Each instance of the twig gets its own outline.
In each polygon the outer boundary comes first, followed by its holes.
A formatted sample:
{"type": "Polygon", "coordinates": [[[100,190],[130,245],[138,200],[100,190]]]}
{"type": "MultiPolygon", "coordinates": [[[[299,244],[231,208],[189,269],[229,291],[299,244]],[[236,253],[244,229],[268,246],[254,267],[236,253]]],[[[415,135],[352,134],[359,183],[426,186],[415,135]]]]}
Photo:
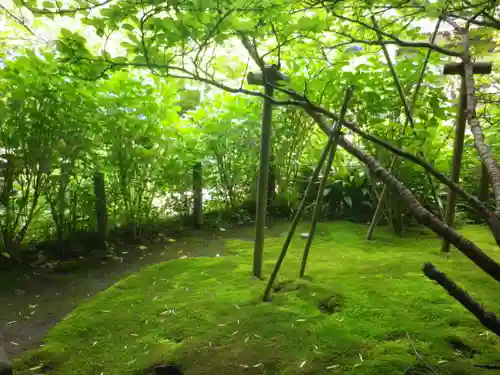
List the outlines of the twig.
{"type": "Polygon", "coordinates": [[[411,346],[415,354],[416,358],[426,366],[433,374],[438,375],[439,375],[430,364],[427,363],[417,350],[415,346],[414,346],[411,338],[408,332],[406,332],[406,335],[411,346]]]}
{"type": "MultiPolygon", "coordinates": [[[[426,42],[413,42],[405,41],[393,35],[380,30],[380,33],[385,37],[389,38],[392,42],[382,42],[385,44],[396,44],[407,47],[426,48],[431,49],[437,52],[450,56],[460,57],[462,53],[455,51],[446,49],[439,46],[435,44],[426,42]]],[[[377,29],[373,26],[365,22],[340,15],[332,10],[332,15],[342,20],[360,25],[377,33],[377,29]]],[[[355,39],[348,35],[341,33],[345,36],[357,41],[358,42],[368,44],[380,44],[380,41],[374,41],[355,39]]]]}

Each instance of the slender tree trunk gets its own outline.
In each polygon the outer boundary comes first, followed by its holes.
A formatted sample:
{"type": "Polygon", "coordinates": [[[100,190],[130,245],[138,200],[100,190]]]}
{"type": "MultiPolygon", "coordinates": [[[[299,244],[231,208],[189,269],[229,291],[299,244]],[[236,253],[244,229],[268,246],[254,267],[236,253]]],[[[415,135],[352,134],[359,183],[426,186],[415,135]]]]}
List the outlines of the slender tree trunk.
{"type": "Polygon", "coordinates": [[[105,186],[104,173],[97,171],[94,175],[94,188],[95,200],[96,222],[98,236],[102,247],[105,243],[105,240],[107,236],[108,232],[108,219],[106,197],[105,190],[105,186]]]}

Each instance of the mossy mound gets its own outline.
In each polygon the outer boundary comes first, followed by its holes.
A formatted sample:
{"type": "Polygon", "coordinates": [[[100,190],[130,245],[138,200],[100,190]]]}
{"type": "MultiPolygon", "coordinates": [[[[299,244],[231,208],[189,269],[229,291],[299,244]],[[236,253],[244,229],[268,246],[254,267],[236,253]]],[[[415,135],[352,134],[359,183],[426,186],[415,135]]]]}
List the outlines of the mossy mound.
{"type": "MultiPolygon", "coordinates": [[[[373,241],[363,240],[365,226],[337,222],[319,225],[318,231],[329,234],[318,237],[311,250],[307,272],[313,279],[280,284],[281,290],[273,293],[271,302],[261,302],[265,281],[251,279],[252,241],[228,240],[224,246],[237,252],[240,256],[175,260],[155,265],[124,279],[75,310],[54,328],[47,337],[45,346],[16,361],[17,374],[34,374],[29,368],[48,369],[55,375],[136,375],[161,364],[179,364],[186,375],[223,374],[400,374],[430,367],[439,374],[487,374],[488,370],[474,368],[473,364],[490,364],[500,357],[500,340],[489,333],[467,312],[438,286],[424,277],[420,270],[424,261],[432,261],[469,291],[491,311],[500,311],[499,286],[456,250],[444,256],[439,251],[440,241],[431,235],[410,234],[405,238],[394,238],[380,229],[373,241]],[[450,336],[457,342],[467,343],[468,353],[450,344],[450,336]],[[327,314],[320,310],[321,305],[332,312],[327,314]]],[[[298,238],[293,242],[280,274],[281,280],[296,280],[304,241],[298,238]]],[[[499,259],[500,253],[483,227],[464,228],[491,255],[499,259]]],[[[264,272],[268,276],[284,238],[272,237],[266,239],[264,272]]],[[[274,229],[281,234],[287,226],[274,229]]]]}

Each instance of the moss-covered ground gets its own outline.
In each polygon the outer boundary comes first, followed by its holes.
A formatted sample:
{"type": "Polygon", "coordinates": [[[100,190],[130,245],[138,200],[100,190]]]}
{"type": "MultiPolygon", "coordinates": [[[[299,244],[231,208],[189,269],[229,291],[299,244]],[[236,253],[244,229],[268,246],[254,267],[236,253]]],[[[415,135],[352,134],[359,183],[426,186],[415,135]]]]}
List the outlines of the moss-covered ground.
{"type": "MultiPolygon", "coordinates": [[[[440,253],[440,241],[435,235],[422,231],[409,233],[403,238],[394,237],[381,229],[372,241],[364,240],[365,226],[342,222],[319,224],[308,263],[306,280],[297,280],[300,256],[305,241],[296,236],[285,261],[271,302],[260,301],[266,281],[251,279],[253,242],[244,240],[227,240],[221,245],[226,256],[214,258],[178,259],[154,265],[125,278],[81,305],[49,332],[44,347],[27,353],[16,361],[17,374],[33,374],[47,372],[57,375],[115,375],[142,374],[156,364],[173,363],[181,365],[185,374],[197,375],[204,374],[365,374],[488,374],[492,372],[473,365],[497,364],[500,359],[500,340],[488,332],[460,305],[434,283],[426,279],[421,270],[423,263],[429,261],[451,276],[491,311],[500,311],[499,286],[455,249],[445,255],[440,253]]],[[[268,276],[283,242],[288,225],[281,224],[270,230],[273,235],[266,238],[264,273],[268,276]]],[[[475,241],[495,259],[500,260],[500,252],[484,227],[468,226],[461,231],[475,241]]],[[[308,231],[306,224],[298,231],[308,231]]]]}

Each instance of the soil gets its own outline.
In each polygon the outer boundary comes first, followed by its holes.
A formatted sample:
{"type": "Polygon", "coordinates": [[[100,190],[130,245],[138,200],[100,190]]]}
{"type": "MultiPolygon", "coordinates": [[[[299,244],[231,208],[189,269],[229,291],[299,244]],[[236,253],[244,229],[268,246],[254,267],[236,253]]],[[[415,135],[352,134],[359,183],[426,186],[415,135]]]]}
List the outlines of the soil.
{"type": "MultiPolygon", "coordinates": [[[[164,239],[160,242],[146,246],[126,246],[115,252],[117,256],[103,260],[85,261],[69,263],[69,267],[52,269],[13,270],[0,274],[0,345],[4,344],[4,349],[11,358],[18,356],[27,350],[43,345],[43,339],[48,331],[77,306],[122,278],[152,264],[176,258],[224,255],[224,238],[235,238],[236,230],[210,232],[202,231],[186,231],[173,242],[164,239]]],[[[242,231],[238,231],[239,239],[242,231]]]]}

